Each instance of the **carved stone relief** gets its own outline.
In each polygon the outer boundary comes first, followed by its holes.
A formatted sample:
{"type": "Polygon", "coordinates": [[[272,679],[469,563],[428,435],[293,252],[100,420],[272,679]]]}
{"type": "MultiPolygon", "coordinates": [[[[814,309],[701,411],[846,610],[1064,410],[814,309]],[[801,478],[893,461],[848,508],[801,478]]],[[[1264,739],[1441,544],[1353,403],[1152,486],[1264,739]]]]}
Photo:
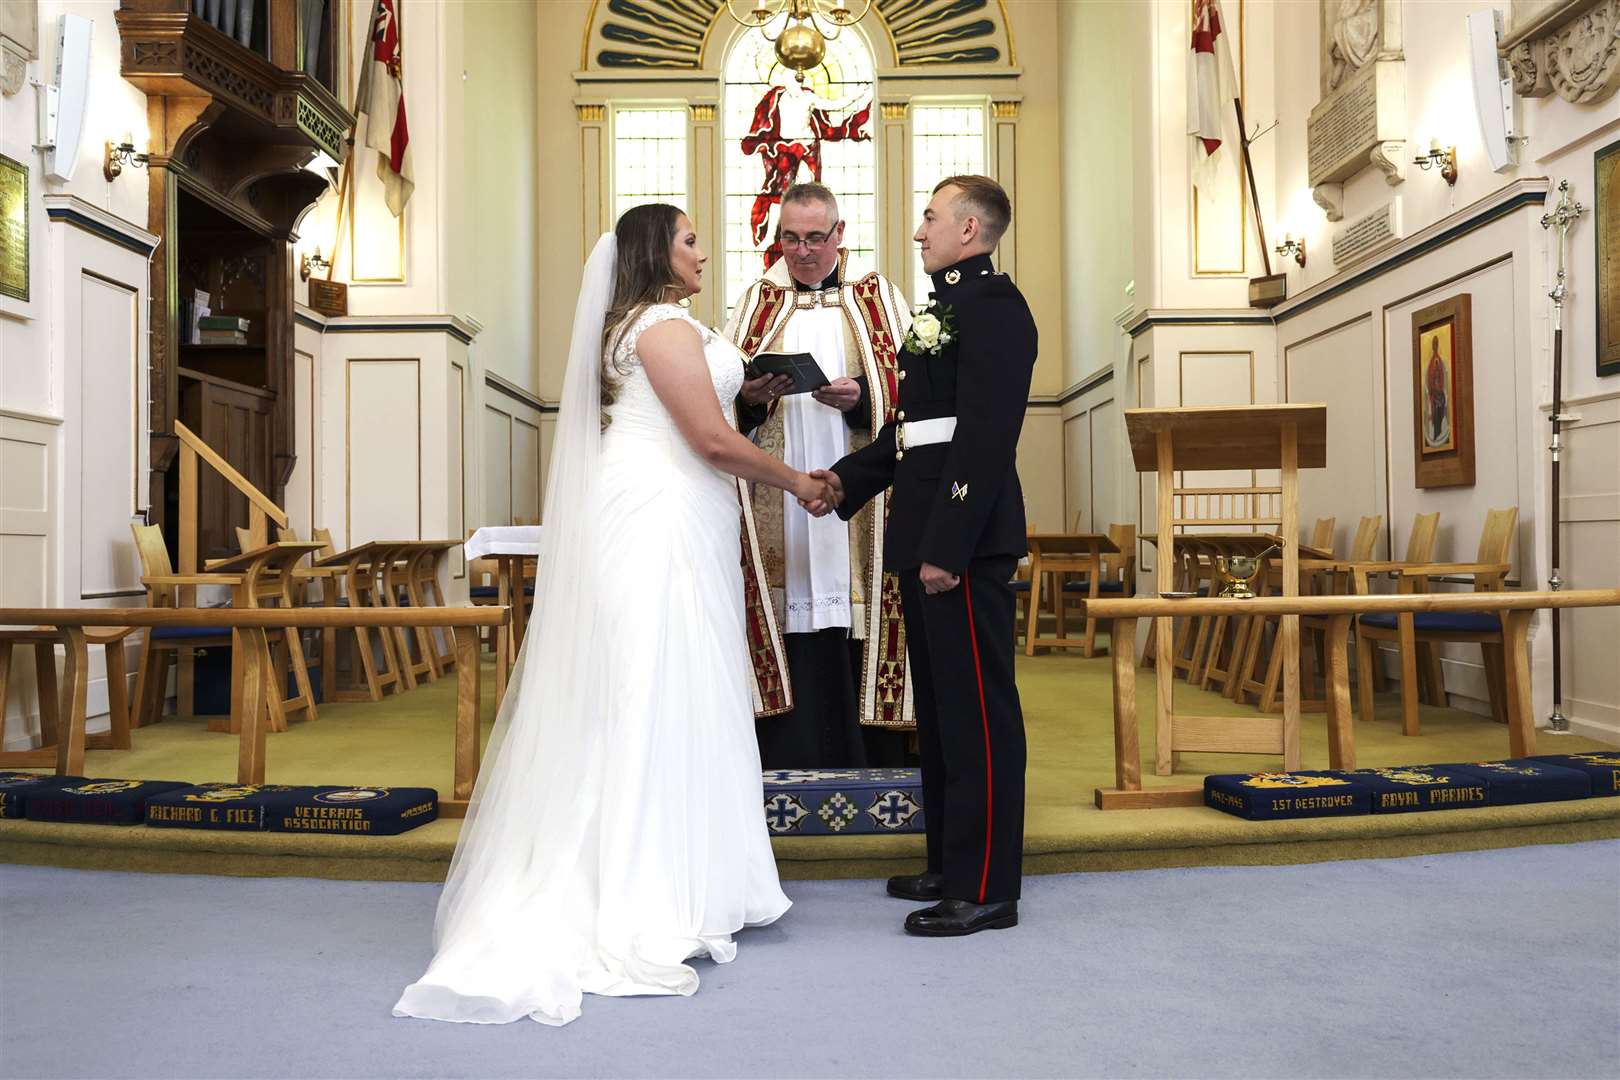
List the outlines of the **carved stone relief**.
{"type": "Polygon", "coordinates": [[[1528,97],[1539,97],[1554,93],[1573,104],[1595,104],[1606,100],[1620,90],[1620,0],[1514,0],[1510,28],[1498,47],[1512,69],[1515,93],[1528,97]]]}
{"type": "Polygon", "coordinates": [[[1307,172],[1315,200],[1332,222],[1343,218],[1343,183],[1368,167],[1377,167],[1391,186],[1403,183],[1406,131],[1405,80],[1399,0],[1324,0],[1321,6],[1319,47],[1321,97],[1307,120],[1307,172]]]}
{"type": "Polygon", "coordinates": [[[36,0],[5,0],[0,6],[0,92],[7,96],[17,93],[24,85],[26,64],[38,57],[38,20],[36,0]]]}

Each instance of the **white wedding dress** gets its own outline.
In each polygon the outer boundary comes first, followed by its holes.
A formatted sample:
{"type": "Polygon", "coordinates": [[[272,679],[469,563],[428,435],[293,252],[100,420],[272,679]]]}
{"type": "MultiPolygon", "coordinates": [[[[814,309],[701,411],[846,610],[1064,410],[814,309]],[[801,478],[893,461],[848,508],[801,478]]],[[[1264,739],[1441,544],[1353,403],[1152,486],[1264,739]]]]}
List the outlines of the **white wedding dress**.
{"type": "MultiPolygon", "coordinates": [[[[571,523],[583,532],[542,558],[535,613],[437,914],[434,960],[394,1007],[395,1016],[497,1024],[524,1017],[559,1026],[579,1016],[582,995],[693,994],[699,982],[688,958],[734,959],[733,932],[777,920],[791,904],[781,890],[763,815],[762,779],[753,725],[740,560],[740,512],[735,481],[691,451],[654,392],[635,350],[640,333],[663,320],[682,319],[699,328],[717,397],[729,415],[744,373],[741,358],[731,345],[672,304],[647,309],[619,340],[617,392],[604,433],[592,400],[588,430],[575,431],[597,469],[586,488],[589,518],[571,523]]],[[[564,408],[585,395],[571,366],[564,408]]],[[[546,535],[552,541],[556,500],[548,492],[546,535]]]]}

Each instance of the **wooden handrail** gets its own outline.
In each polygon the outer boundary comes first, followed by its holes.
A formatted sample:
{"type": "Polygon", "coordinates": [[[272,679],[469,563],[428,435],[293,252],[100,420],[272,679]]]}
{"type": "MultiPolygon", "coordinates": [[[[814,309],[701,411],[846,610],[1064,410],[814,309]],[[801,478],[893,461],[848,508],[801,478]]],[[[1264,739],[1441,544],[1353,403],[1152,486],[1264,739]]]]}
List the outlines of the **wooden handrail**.
{"type": "Polygon", "coordinates": [[[277,629],[284,628],[414,627],[419,626],[469,627],[500,626],[508,617],[508,607],[491,605],[471,607],[365,608],[75,608],[0,609],[0,626],[102,626],[157,627],[186,626],[277,629]]]}
{"type": "Polygon", "coordinates": [[[279,526],[285,527],[290,523],[287,514],[204,441],[177,419],[174,428],[182,443],[193,451],[247,498],[249,502],[261,509],[268,518],[279,526]]]}
{"type": "Polygon", "coordinates": [[[1620,588],[1550,592],[1485,592],[1302,596],[1267,596],[1248,599],[1222,598],[1197,598],[1167,599],[1158,597],[1081,599],[1082,617],[1104,619],[1226,615],[1234,617],[1248,615],[1357,615],[1379,613],[1455,611],[1478,612],[1609,606],[1620,606],[1620,588]]]}

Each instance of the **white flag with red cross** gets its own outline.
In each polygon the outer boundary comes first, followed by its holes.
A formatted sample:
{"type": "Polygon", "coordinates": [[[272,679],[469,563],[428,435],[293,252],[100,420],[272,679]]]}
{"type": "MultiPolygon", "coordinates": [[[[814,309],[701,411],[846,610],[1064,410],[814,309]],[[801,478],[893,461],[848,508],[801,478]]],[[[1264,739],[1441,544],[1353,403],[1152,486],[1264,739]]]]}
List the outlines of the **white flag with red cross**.
{"type": "Polygon", "coordinates": [[[356,104],[358,113],[368,117],[365,145],[378,151],[377,173],[385,188],[385,201],[391,213],[397,217],[401,215],[414,187],[409,149],[409,138],[402,78],[402,42],[398,0],[376,0],[356,104]]]}

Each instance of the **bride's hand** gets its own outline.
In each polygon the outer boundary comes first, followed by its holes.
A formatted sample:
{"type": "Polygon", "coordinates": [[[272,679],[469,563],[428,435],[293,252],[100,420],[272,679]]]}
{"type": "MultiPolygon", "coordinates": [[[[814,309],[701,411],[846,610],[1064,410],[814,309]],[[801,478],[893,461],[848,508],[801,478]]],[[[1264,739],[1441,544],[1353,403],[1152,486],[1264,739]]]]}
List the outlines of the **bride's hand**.
{"type": "Polygon", "coordinates": [[[800,474],[793,491],[802,508],[814,516],[821,517],[832,511],[839,501],[839,494],[827,480],[808,474],[800,474]]]}

